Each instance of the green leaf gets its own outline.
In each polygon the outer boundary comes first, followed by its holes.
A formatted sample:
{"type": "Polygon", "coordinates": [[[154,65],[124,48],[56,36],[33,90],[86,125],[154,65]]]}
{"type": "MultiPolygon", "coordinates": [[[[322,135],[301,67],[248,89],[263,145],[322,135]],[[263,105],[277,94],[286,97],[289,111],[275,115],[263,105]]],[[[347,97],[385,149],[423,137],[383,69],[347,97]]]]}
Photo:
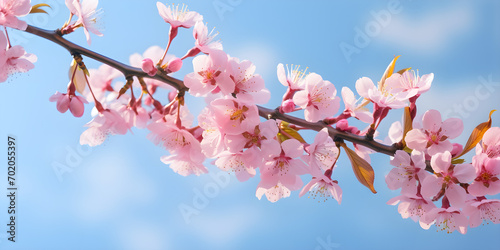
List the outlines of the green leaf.
{"type": "Polygon", "coordinates": [[[474,148],[481,140],[485,132],[490,128],[492,123],[491,116],[496,110],[492,110],[489,115],[489,118],[487,122],[484,122],[475,127],[470,136],[462,152],[462,153],[457,156],[456,156],[452,159],[455,159],[465,154],[474,148]]]}
{"type": "Polygon", "coordinates": [[[409,148],[406,146],[405,147],[403,150],[408,153],[411,154],[413,150],[409,148]]]}
{"type": "Polygon", "coordinates": [[[466,161],[463,159],[454,159],[456,158],[452,159],[451,164],[462,164],[466,161]]]}
{"type": "Polygon", "coordinates": [[[29,14],[38,13],[42,13],[49,14],[46,11],[41,8],[42,7],[47,7],[51,8],[51,6],[47,4],[43,3],[38,4],[34,5],[33,5],[29,14]]]}
{"type": "Polygon", "coordinates": [[[302,143],[305,143],[305,141],[299,133],[294,129],[289,126],[291,124],[287,123],[289,122],[281,121],[279,128],[280,129],[280,133],[278,133],[278,136],[281,142],[285,141],[285,140],[293,138],[296,139],[302,143]]]}
{"type": "Polygon", "coordinates": [[[353,171],[356,177],[361,184],[369,188],[373,193],[377,193],[374,187],[374,171],[370,164],[360,157],[356,152],[349,148],[347,146],[343,141],[340,145],[346,152],[351,163],[353,171]]]}

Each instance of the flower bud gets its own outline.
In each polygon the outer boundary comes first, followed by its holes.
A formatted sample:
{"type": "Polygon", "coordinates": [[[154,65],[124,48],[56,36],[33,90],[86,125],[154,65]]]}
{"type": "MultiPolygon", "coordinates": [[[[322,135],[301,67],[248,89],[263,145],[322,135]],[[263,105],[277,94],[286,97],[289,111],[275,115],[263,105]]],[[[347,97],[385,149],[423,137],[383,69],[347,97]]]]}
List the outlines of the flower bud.
{"type": "Polygon", "coordinates": [[[463,151],[463,146],[461,144],[457,143],[453,143],[453,148],[451,152],[450,152],[452,156],[453,157],[457,156],[459,154],[463,151]]]}
{"type": "Polygon", "coordinates": [[[349,129],[349,125],[347,120],[346,119],[343,119],[339,120],[336,124],[336,128],[341,131],[348,131],[349,129]]]}
{"type": "Polygon", "coordinates": [[[157,70],[153,62],[150,58],[144,58],[142,62],[141,69],[150,76],[154,76],[156,74],[157,70]]]}
{"type": "Polygon", "coordinates": [[[295,104],[292,99],[287,99],[289,100],[284,101],[281,106],[281,110],[285,113],[293,112],[295,109],[295,104]]]}
{"type": "Polygon", "coordinates": [[[176,58],[174,57],[169,61],[167,65],[168,65],[166,69],[167,73],[171,73],[176,72],[180,70],[183,64],[183,62],[180,58],[176,58]]]}
{"type": "Polygon", "coordinates": [[[76,117],[80,117],[83,115],[84,111],[84,104],[80,98],[82,97],[73,96],[70,101],[69,105],[69,109],[72,114],[76,117]]]}

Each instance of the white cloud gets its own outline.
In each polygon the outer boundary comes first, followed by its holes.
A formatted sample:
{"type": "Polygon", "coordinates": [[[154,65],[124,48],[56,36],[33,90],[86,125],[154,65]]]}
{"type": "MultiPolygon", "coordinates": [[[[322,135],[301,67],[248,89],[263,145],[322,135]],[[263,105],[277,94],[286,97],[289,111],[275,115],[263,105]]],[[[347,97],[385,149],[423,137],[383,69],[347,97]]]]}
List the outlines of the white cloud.
{"type": "Polygon", "coordinates": [[[459,5],[455,4],[450,8],[444,8],[430,12],[417,17],[410,17],[405,13],[410,13],[412,9],[404,8],[401,14],[393,16],[390,24],[376,37],[386,43],[390,44],[419,53],[434,53],[446,48],[447,44],[451,43],[456,39],[465,34],[473,28],[474,24],[474,10],[469,4],[465,3],[459,5]]]}

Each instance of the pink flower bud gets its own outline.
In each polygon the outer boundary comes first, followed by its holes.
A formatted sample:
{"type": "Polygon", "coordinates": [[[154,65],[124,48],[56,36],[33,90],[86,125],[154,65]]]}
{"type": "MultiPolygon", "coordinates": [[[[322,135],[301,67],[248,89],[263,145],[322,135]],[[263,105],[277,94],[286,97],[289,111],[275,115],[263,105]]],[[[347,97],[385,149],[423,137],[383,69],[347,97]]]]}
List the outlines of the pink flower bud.
{"type": "MultiPolygon", "coordinates": [[[[83,115],[84,111],[84,104],[82,101],[83,98],[82,98],[78,96],[73,96],[75,97],[71,98],[69,105],[70,112],[76,117],[80,117],[83,115]]],[[[84,101],[86,102],[85,99],[84,101]]]]}
{"type": "Polygon", "coordinates": [[[281,110],[285,113],[293,112],[295,109],[295,104],[292,99],[287,99],[289,100],[284,101],[281,106],[281,110]]]}
{"type": "Polygon", "coordinates": [[[457,143],[453,143],[453,148],[451,152],[450,152],[452,156],[453,157],[459,154],[463,151],[463,147],[462,145],[457,143]]]}
{"type": "Polygon", "coordinates": [[[70,101],[66,94],[61,93],[57,91],[56,92],[56,93],[49,98],[49,101],[52,102],[56,102],[56,107],[59,112],[64,113],[68,110],[69,106],[69,101],[70,101]]]}
{"type": "Polygon", "coordinates": [[[157,70],[153,62],[150,58],[144,58],[142,62],[141,69],[146,73],[151,76],[154,76],[156,74],[157,70]]]}
{"type": "Polygon", "coordinates": [[[168,74],[169,73],[176,72],[180,70],[183,64],[183,61],[179,58],[175,58],[174,56],[168,63],[167,69],[166,69],[168,74]]]}
{"type": "Polygon", "coordinates": [[[344,131],[348,131],[349,129],[349,125],[347,120],[346,119],[343,119],[339,120],[336,124],[336,128],[339,130],[344,131]]]}

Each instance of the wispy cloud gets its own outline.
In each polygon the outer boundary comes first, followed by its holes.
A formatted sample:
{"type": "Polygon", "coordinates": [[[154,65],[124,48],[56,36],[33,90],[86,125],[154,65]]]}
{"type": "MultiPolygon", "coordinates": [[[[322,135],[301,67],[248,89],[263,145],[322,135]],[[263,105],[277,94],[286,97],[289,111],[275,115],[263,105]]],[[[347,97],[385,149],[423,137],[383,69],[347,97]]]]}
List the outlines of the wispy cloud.
{"type": "Polygon", "coordinates": [[[465,35],[474,27],[474,8],[467,3],[455,4],[451,8],[445,7],[441,9],[431,11],[419,16],[410,16],[411,9],[406,8],[399,16],[394,16],[391,22],[376,39],[379,39],[388,44],[419,53],[434,53],[443,49],[453,40],[465,35]]]}

